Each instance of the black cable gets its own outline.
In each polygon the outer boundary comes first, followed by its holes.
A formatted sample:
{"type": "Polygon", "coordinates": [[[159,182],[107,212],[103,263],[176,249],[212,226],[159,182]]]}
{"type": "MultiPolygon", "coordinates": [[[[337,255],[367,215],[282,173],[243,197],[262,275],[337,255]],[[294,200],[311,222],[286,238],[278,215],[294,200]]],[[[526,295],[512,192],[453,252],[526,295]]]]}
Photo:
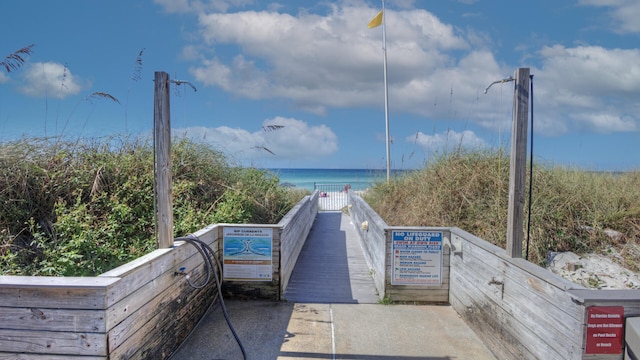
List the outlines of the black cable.
{"type": "Polygon", "coordinates": [[[531,120],[530,143],[531,143],[530,150],[530,156],[529,173],[530,177],[529,182],[529,195],[528,212],[527,229],[526,250],[526,254],[525,259],[528,260],[529,256],[530,231],[531,223],[532,196],[533,186],[533,157],[534,121],[533,80],[533,75],[530,75],[530,91],[531,113],[531,120]]]}
{"type": "MultiPolygon", "coordinates": [[[[203,256],[206,275],[205,281],[200,285],[195,285],[187,278],[189,285],[197,289],[200,289],[206,286],[210,281],[212,272],[215,281],[218,295],[222,311],[228,326],[232,333],[243,355],[243,359],[247,360],[246,352],[244,347],[232,324],[224,302],[221,288],[222,278],[222,267],[214,252],[208,244],[198,238],[197,236],[191,234],[185,237],[174,238],[174,241],[184,241],[196,247],[199,253],[203,256]],[[212,270],[217,268],[217,277],[216,275],[214,270],[212,270]]],[[[198,323],[202,320],[208,311],[208,309],[198,323]]]]}

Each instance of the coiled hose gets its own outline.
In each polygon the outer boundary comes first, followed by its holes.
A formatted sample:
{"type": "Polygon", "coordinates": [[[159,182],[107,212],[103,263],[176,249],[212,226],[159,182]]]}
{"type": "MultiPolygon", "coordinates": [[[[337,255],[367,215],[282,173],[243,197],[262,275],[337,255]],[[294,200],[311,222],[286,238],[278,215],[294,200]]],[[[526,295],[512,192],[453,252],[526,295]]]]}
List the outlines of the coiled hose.
{"type": "MultiPolygon", "coordinates": [[[[214,252],[209,245],[192,234],[186,235],[188,236],[175,238],[174,241],[184,241],[194,246],[203,257],[206,276],[202,284],[194,284],[187,273],[186,277],[187,281],[192,288],[201,289],[208,285],[212,277],[215,279],[218,296],[223,314],[228,326],[232,333],[243,355],[243,359],[247,360],[246,352],[243,345],[232,324],[227,311],[224,301],[221,288],[222,278],[222,267],[214,252]]],[[[208,309],[194,328],[195,329],[200,323],[208,311],[208,309]]]]}

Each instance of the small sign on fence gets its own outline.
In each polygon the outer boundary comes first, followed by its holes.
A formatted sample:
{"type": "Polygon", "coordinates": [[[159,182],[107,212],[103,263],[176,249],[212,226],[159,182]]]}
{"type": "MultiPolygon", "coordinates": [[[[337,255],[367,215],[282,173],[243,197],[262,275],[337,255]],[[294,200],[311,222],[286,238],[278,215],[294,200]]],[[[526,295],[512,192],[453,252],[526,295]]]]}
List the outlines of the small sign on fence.
{"type": "Polygon", "coordinates": [[[429,285],[438,286],[442,284],[442,265],[443,243],[443,233],[439,231],[392,231],[392,276],[391,283],[394,285],[429,285]]]}
{"type": "Polygon", "coordinates": [[[586,347],[585,354],[622,354],[624,317],[624,306],[590,306],[587,311],[586,347]]]}
{"type": "Polygon", "coordinates": [[[272,264],[273,238],[273,228],[249,228],[225,227],[223,233],[223,272],[225,280],[258,281],[271,281],[273,269],[272,264]]]}

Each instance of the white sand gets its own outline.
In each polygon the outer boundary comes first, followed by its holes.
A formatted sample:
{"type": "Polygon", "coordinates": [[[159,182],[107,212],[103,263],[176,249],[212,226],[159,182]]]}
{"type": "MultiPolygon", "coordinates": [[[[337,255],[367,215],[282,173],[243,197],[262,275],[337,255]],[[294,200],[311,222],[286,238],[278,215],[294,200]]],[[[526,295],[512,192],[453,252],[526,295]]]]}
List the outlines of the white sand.
{"type": "Polygon", "coordinates": [[[609,249],[609,256],[593,253],[579,256],[571,252],[565,252],[556,254],[548,267],[549,270],[577,284],[590,288],[603,289],[640,289],[640,273],[633,272],[623,267],[614,261],[615,258],[620,256],[615,249],[609,249]]]}

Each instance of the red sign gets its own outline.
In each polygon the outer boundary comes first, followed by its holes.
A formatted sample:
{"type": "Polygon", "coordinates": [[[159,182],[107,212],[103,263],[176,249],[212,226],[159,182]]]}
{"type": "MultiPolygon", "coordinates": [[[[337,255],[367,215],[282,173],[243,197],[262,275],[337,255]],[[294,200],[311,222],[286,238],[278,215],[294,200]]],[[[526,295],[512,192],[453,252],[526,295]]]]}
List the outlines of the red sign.
{"type": "Polygon", "coordinates": [[[587,315],[586,347],[585,354],[622,354],[623,342],[624,310],[624,306],[593,306],[588,308],[587,315]]]}

